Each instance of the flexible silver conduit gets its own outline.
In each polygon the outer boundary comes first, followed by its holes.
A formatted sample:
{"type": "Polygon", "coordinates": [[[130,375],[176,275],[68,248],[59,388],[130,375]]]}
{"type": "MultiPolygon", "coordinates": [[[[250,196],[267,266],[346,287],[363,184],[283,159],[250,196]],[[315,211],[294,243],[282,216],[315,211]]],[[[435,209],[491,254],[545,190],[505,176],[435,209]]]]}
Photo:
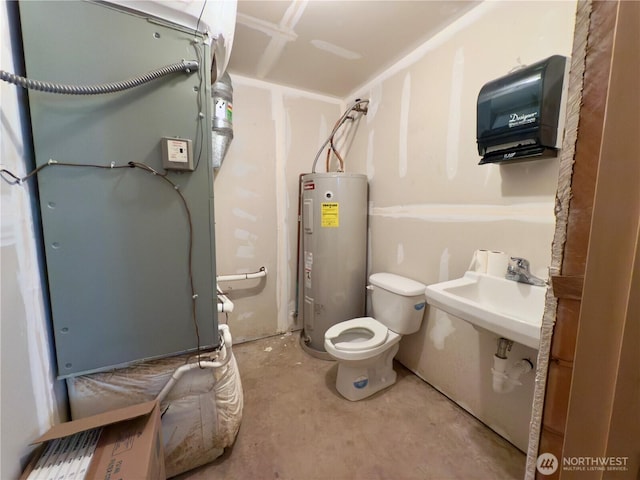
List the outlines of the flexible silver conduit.
{"type": "Polygon", "coordinates": [[[147,73],[119,82],[115,82],[91,85],[77,85],[59,84],[29,79],[24,77],[0,70],[0,80],[17,85],[24,88],[50,93],[72,95],[95,95],[119,92],[145,84],[167,75],[179,72],[184,72],[189,73],[197,71],[199,66],[197,61],[183,61],[168,65],[151,71],[147,73]]]}

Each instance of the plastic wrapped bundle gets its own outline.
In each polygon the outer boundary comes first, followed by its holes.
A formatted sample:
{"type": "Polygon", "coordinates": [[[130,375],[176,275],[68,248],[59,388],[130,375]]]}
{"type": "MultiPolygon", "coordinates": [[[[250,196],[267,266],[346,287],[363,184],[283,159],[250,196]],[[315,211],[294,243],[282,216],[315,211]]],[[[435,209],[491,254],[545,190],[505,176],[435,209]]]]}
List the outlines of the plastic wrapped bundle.
{"type": "MultiPolygon", "coordinates": [[[[243,397],[242,386],[235,358],[229,350],[230,361],[219,368],[194,368],[184,372],[161,402],[162,430],[167,478],[211,462],[222,454],[225,448],[233,444],[242,420],[243,397]]],[[[156,398],[179,367],[197,362],[193,354],[155,360],[108,372],[79,376],[67,379],[72,418],[77,419],[156,398]]]]}

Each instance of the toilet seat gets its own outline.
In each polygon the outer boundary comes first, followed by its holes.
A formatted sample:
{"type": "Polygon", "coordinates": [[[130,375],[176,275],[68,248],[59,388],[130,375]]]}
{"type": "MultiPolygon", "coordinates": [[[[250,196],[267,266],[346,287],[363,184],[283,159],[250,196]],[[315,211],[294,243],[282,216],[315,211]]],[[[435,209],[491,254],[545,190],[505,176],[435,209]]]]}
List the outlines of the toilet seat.
{"type": "Polygon", "coordinates": [[[386,341],[388,333],[388,328],[378,321],[371,317],[360,317],[339,323],[329,328],[325,334],[325,340],[331,341],[332,345],[338,350],[345,351],[357,351],[368,350],[380,346],[386,341]],[[373,336],[365,341],[342,341],[335,343],[334,340],[351,331],[357,331],[362,329],[373,336]]]}

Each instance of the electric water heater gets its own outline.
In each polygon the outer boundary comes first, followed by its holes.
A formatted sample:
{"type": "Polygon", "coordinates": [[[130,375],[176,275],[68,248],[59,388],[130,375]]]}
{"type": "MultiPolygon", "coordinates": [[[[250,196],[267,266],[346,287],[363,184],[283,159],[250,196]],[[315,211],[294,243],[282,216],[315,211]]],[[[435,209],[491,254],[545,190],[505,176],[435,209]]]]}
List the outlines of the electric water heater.
{"type": "Polygon", "coordinates": [[[301,200],[302,214],[302,239],[300,276],[303,323],[302,345],[307,352],[316,357],[329,358],[324,348],[324,335],[328,328],[340,322],[365,315],[366,283],[367,215],[368,188],[367,177],[362,174],[333,172],[329,173],[315,173],[303,175],[301,200]]]}

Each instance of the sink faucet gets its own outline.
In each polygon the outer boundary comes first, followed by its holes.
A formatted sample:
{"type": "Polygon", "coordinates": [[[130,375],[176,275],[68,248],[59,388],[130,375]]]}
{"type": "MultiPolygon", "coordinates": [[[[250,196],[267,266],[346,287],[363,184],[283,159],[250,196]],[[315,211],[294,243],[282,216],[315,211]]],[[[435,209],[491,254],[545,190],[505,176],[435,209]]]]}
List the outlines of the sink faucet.
{"type": "Polygon", "coordinates": [[[530,273],[530,264],[528,260],[518,257],[511,257],[509,263],[505,277],[507,279],[522,283],[538,286],[545,286],[547,282],[530,273]]]}

